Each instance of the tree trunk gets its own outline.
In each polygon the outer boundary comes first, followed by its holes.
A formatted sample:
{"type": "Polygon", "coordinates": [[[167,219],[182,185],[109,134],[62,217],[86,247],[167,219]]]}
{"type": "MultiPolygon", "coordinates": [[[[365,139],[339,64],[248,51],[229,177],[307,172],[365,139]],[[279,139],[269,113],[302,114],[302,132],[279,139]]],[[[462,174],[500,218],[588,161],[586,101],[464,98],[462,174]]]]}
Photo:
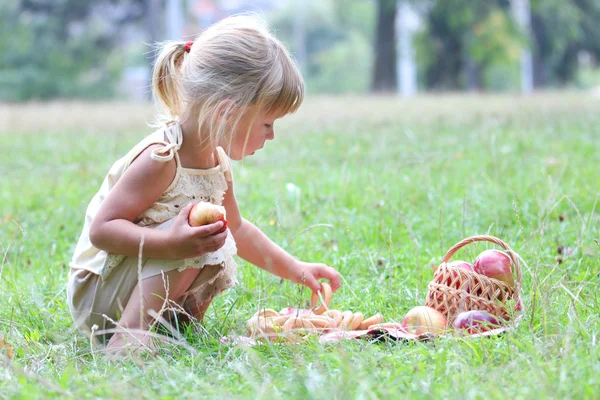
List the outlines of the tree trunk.
{"type": "MultiPolygon", "coordinates": [[[[520,27],[528,43],[531,41],[531,13],[530,0],[511,0],[512,13],[515,20],[520,27]]],[[[520,62],[521,84],[521,93],[528,94],[533,91],[533,66],[531,49],[527,46],[521,49],[520,62]]]]}
{"type": "Polygon", "coordinates": [[[483,86],[482,81],[481,70],[482,70],[481,66],[477,63],[469,56],[467,56],[465,65],[466,65],[467,88],[471,92],[476,92],[480,91],[483,86]]]}
{"type": "Polygon", "coordinates": [[[550,63],[547,55],[549,52],[550,45],[546,37],[545,28],[543,21],[543,19],[534,13],[532,13],[531,22],[531,42],[533,58],[533,78],[534,88],[543,88],[547,86],[549,78],[546,67],[550,63]]]}
{"type": "Polygon", "coordinates": [[[373,71],[373,78],[371,87],[371,91],[380,93],[389,92],[397,92],[396,56],[395,23],[397,13],[396,0],[377,0],[377,15],[375,53],[375,63],[373,71]]]}

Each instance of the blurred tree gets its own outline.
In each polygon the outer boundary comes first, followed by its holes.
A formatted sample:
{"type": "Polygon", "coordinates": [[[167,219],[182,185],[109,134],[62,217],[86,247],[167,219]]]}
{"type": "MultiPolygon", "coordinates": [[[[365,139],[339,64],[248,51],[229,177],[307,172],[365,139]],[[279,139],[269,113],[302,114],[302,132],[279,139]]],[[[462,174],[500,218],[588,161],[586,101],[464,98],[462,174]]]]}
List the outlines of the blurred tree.
{"type": "Polygon", "coordinates": [[[516,25],[509,16],[509,0],[491,0],[474,2],[470,0],[430,0],[427,6],[421,5],[425,15],[426,27],[418,39],[418,59],[422,67],[422,74],[425,86],[429,88],[454,90],[467,88],[478,89],[486,86],[486,77],[490,71],[499,65],[514,63],[518,58],[521,39],[516,25]]]}
{"type": "Polygon", "coordinates": [[[299,18],[297,7],[290,3],[269,15],[269,21],[274,26],[277,37],[287,45],[295,55],[305,54],[305,77],[309,92],[330,93],[363,92],[368,90],[372,58],[371,40],[374,18],[370,18],[375,10],[370,0],[304,0],[302,31],[305,36],[303,40],[294,37],[294,19],[299,18]],[[296,48],[301,43],[304,49],[296,48]]]}
{"type": "Polygon", "coordinates": [[[0,0],[0,99],[13,100],[48,99],[58,97],[91,97],[113,95],[114,83],[120,70],[120,60],[112,51],[119,42],[122,28],[141,19],[146,9],[144,0],[0,0]]]}
{"type": "Polygon", "coordinates": [[[583,51],[593,55],[596,59],[600,59],[600,2],[596,0],[531,0],[535,82],[536,86],[561,85],[573,82],[578,68],[578,55],[583,51]]]}
{"type": "Polygon", "coordinates": [[[520,50],[523,45],[518,26],[506,9],[492,9],[483,20],[477,22],[473,25],[468,50],[468,59],[475,68],[477,75],[471,77],[468,81],[469,88],[482,89],[480,88],[505,89],[511,87],[509,83],[494,82],[490,77],[501,68],[515,71],[511,74],[505,75],[505,79],[512,75],[516,84],[517,66],[520,60],[520,50]]]}
{"type": "Polygon", "coordinates": [[[534,65],[534,83],[536,87],[543,87],[557,82],[557,70],[567,54],[573,51],[573,44],[577,42],[581,34],[578,22],[580,18],[578,9],[571,0],[532,0],[531,5],[533,43],[534,65]]]}
{"type": "Polygon", "coordinates": [[[397,12],[397,0],[377,0],[377,13],[374,66],[371,88],[372,92],[395,92],[397,88],[397,62],[395,24],[397,12]]]}
{"type": "Polygon", "coordinates": [[[523,46],[531,46],[534,59],[534,82],[536,87],[567,84],[574,81],[579,67],[579,57],[584,51],[598,60],[600,56],[600,0],[531,0],[531,43],[520,31],[510,13],[510,0],[491,0],[475,2],[468,0],[422,0],[418,3],[426,23],[426,29],[419,34],[416,42],[420,78],[426,87],[437,89],[491,88],[504,89],[516,86],[517,76],[513,70],[516,66],[519,48],[523,46]]]}

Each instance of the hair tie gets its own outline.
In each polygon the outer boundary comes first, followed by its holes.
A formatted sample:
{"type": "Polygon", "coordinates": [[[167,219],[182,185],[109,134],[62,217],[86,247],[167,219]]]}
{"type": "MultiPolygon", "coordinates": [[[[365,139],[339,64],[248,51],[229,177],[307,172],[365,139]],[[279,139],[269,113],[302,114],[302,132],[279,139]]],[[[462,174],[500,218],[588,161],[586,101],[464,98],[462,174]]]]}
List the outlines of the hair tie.
{"type": "Polygon", "coordinates": [[[186,53],[189,53],[194,42],[192,41],[187,41],[185,45],[185,49],[186,53]]]}

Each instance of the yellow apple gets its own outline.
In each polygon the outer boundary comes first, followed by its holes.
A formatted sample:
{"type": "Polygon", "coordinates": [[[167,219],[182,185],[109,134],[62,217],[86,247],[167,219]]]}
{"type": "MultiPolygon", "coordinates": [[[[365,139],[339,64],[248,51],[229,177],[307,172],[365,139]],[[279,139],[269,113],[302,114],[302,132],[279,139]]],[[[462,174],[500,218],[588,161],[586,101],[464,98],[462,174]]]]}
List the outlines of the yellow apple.
{"type": "Polygon", "coordinates": [[[426,333],[440,333],[446,329],[447,322],[445,317],[439,312],[431,307],[423,306],[416,306],[407,313],[402,322],[402,327],[409,333],[419,335],[426,333]]]}
{"type": "Polygon", "coordinates": [[[217,233],[221,233],[227,229],[227,224],[225,208],[208,202],[199,202],[193,206],[189,214],[188,219],[190,226],[196,227],[211,224],[219,221],[223,221],[223,228],[217,233]]]}

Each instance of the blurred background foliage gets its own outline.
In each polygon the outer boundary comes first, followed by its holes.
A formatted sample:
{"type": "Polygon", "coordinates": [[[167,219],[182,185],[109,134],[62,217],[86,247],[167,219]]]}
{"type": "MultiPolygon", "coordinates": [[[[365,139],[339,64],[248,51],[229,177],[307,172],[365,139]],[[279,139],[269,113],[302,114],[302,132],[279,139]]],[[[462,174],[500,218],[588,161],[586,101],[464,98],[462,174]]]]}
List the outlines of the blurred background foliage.
{"type": "Polygon", "coordinates": [[[126,65],[118,53],[122,30],[128,25],[141,21],[144,11],[143,0],[122,1],[54,0],[43,1],[29,0],[0,0],[0,98],[4,100],[18,100],[87,97],[87,98],[110,97],[116,94],[116,85],[126,65]],[[114,4],[125,5],[126,13],[114,13],[114,4]]]}
{"type": "MultiPolygon", "coordinates": [[[[530,48],[533,59],[533,78],[536,89],[568,87],[590,88],[600,84],[600,74],[597,67],[600,56],[600,2],[596,0],[531,0],[531,33],[524,32],[513,19],[510,0],[406,0],[418,16],[419,24],[412,38],[419,91],[514,91],[519,89],[519,62],[521,49],[530,48]]],[[[126,96],[122,89],[124,79],[134,71],[148,71],[151,63],[151,42],[166,39],[164,18],[166,1],[154,0],[0,0],[0,101],[48,100],[58,98],[109,98],[126,96]]],[[[339,93],[393,92],[396,88],[396,40],[394,29],[398,0],[263,0],[260,4],[267,20],[300,61],[310,93],[339,93]]],[[[232,1],[181,1],[185,9],[186,35],[196,34],[206,27],[190,10],[208,4],[223,18],[230,10],[225,6],[232,1]]],[[[137,83],[147,91],[148,84],[137,83]]]]}

